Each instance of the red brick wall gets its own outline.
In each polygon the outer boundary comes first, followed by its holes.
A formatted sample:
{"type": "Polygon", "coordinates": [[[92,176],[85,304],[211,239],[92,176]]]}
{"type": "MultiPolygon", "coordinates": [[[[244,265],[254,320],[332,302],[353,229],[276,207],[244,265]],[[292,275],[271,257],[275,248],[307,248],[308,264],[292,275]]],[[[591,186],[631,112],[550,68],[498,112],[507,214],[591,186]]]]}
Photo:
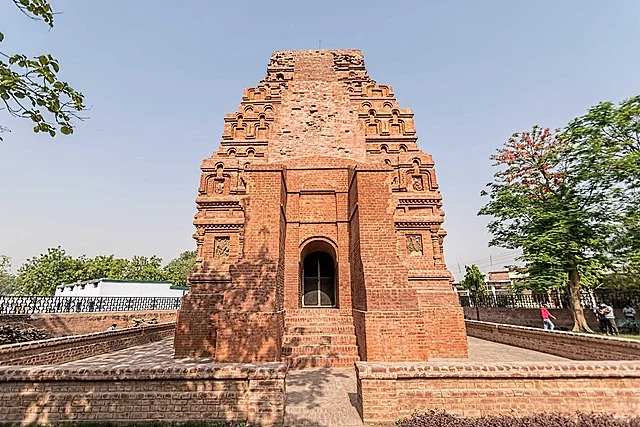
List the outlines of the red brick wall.
{"type": "MultiPolygon", "coordinates": [[[[534,327],[542,327],[542,322],[538,308],[483,308],[478,308],[480,317],[480,321],[534,327]]],[[[550,313],[557,318],[552,320],[557,328],[561,328],[571,330],[573,326],[573,320],[569,309],[549,309],[550,313]]],[[[466,319],[477,320],[476,311],[475,307],[464,307],[464,315],[466,319]]],[[[589,310],[585,310],[586,319],[592,329],[597,330],[598,324],[595,318],[589,310]]],[[[616,316],[623,317],[622,310],[615,310],[616,316]]]]}
{"type": "Polygon", "coordinates": [[[575,360],[640,360],[640,341],[631,339],[613,338],[594,335],[580,334],[562,331],[545,331],[541,329],[466,320],[467,335],[474,337],[552,354],[575,360]]]}
{"type": "Polygon", "coordinates": [[[158,323],[172,322],[176,320],[176,310],[157,310],[155,311],[134,311],[112,312],[73,313],[7,315],[0,315],[0,325],[18,325],[24,327],[32,327],[45,330],[55,337],[92,333],[104,331],[113,324],[117,324],[118,329],[134,326],[133,318],[148,320],[155,317],[158,323]]]}
{"type": "Polygon", "coordinates": [[[222,366],[207,364],[175,365],[150,368],[104,371],[97,369],[30,368],[16,369],[0,368],[0,419],[4,423],[42,424],[73,421],[78,422],[98,421],[103,422],[145,422],[224,421],[247,422],[264,426],[283,426],[286,364],[282,363],[267,364],[222,366]]]}
{"type": "Polygon", "coordinates": [[[360,169],[356,168],[352,184],[356,190],[351,193],[358,214],[353,216],[351,231],[359,237],[352,252],[358,254],[360,258],[352,261],[353,268],[352,277],[356,278],[359,291],[353,298],[358,303],[354,309],[360,356],[364,360],[427,361],[429,353],[429,349],[424,318],[419,310],[416,290],[408,283],[408,273],[393,249],[396,245],[396,236],[394,231],[393,210],[389,206],[389,189],[393,174],[383,168],[360,169]]]}
{"type": "Polygon", "coordinates": [[[122,349],[161,340],[174,335],[175,321],[162,324],[131,328],[107,332],[98,332],[90,334],[62,337],[45,340],[5,345],[0,346],[0,365],[37,365],[60,364],[122,349]]]}
{"type": "Polygon", "coordinates": [[[410,416],[412,412],[438,409],[465,416],[500,415],[516,410],[518,415],[532,414],[551,411],[571,414],[577,411],[608,413],[616,416],[637,415],[640,411],[640,362],[614,362],[520,363],[514,364],[492,363],[479,364],[467,363],[419,363],[405,364],[358,362],[356,366],[358,394],[357,408],[366,425],[382,424],[392,426],[397,419],[410,416]]]}

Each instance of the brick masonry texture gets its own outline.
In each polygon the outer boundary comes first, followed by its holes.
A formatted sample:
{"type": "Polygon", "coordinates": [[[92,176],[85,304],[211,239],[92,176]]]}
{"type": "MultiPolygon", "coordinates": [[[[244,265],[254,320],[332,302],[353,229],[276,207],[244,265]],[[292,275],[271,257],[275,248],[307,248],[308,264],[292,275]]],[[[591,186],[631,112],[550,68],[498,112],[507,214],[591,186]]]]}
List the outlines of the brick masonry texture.
{"type": "Polygon", "coordinates": [[[577,411],[607,413],[619,416],[640,414],[640,362],[568,362],[522,363],[391,363],[357,362],[356,366],[358,399],[357,406],[365,425],[393,425],[397,419],[410,416],[416,410],[442,409],[452,413],[471,417],[509,413],[514,410],[520,415],[548,412],[573,413],[577,411]]]}
{"type": "Polygon", "coordinates": [[[104,422],[180,421],[193,420],[246,422],[264,426],[282,426],[284,417],[285,383],[286,365],[282,363],[269,363],[249,365],[235,364],[177,364],[155,368],[71,369],[59,367],[41,368],[0,368],[0,423],[36,423],[41,424],[72,421],[79,422],[99,421],[104,422]]]}
{"type": "Polygon", "coordinates": [[[119,329],[129,327],[134,325],[133,319],[142,319],[147,320],[155,317],[158,323],[172,322],[176,320],[176,310],[156,310],[152,311],[97,312],[93,313],[67,313],[45,314],[0,315],[0,325],[16,325],[24,327],[32,327],[45,330],[55,337],[84,334],[104,331],[115,323],[119,329]]]}
{"type": "Polygon", "coordinates": [[[467,354],[463,312],[450,285],[452,279],[443,258],[444,214],[432,156],[419,149],[412,111],[399,105],[390,86],[379,84],[368,76],[360,50],[275,51],[267,68],[267,76],[256,87],[245,89],[238,111],[225,116],[222,140],[217,151],[203,161],[194,225],[198,256],[189,281],[191,288],[179,309],[175,341],[175,357],[213,357],[219,362],[287,361],[293,367],[351,366],[356,361],[426,361],[429,357],[460,358],[467,354]],[[324,292],[334,299],[320,308],[303,305],[303,269],[306,257],[319,251],[331,256],[335,278],[324,292]]]}
{"type": "MultiPolygon", "coordinates": [[[[481,307],[478,309],[480,316],[480,321],[505,324],[533,327],[542,327],[542,323],[539,308],[485,308],[481,307]]],[[[573,327],[573,321],[570,309],[550,309],[551,314],[557,318],[552,320],[556,327],[571,330],[573,327]]],[[[586,319],[590,327],[596,331],[598,328],[598,323],[594,316],[587,310],[585,310],[586,319]]],[[[475,307],[464,307],[464,315],[466,319],[477,320],[475,307]]],[[[623,318],[622,310],[616,309],[615,312],[617,317],[623,318]]]]}
{"type": "Polygon", "coordinates": [[[59,364],[139,345],[161,340],[174,334],[175,328],[175,321],[161,324],[138,327],[106,332],[102,332],[21,343],[5,345],[0,346],[0,365],[38,365],[59,364]]]}
{"type": "Polygon", "coordinates": [[[551,354],[575,360],[640,360],[640,341],[637,340],[581,334],[563,331],[545,331],[541,329],[467,320],[466,325],[468,335],[473,337],[551,354]]]}

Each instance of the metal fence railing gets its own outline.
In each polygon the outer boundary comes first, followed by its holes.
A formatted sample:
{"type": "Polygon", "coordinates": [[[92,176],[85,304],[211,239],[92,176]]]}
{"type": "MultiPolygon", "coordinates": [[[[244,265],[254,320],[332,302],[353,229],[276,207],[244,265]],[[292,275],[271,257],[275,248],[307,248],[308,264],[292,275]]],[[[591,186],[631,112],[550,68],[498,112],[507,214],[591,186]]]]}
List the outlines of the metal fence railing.
{"type": "MultiPolygon", "coordinates": [[[[541,303],[546,304],[551,308],[569,308],[569,300],[567,294],[552,293],[528,294],[491,294],[474,298],[470,296],[459,295],[460,303],[463,307],[514,308],[537,308],[541,303]]],[[[580,295],[581,303],[583,308],[591,308],[597,303],[604,302],[610,305],[614,308],[623,308],[627,303],[636,308],[640,307],[640,292],[621,292],[597,290],[583,290],[580,295]]]]}
{"type": "Polygon", "coordinates": [[[180,308],[181,297],[95,297],[39,296],[0,296],[0,315],[55,313],[73,313],[98,312],[152,310],[174,310],[180,308]]]}

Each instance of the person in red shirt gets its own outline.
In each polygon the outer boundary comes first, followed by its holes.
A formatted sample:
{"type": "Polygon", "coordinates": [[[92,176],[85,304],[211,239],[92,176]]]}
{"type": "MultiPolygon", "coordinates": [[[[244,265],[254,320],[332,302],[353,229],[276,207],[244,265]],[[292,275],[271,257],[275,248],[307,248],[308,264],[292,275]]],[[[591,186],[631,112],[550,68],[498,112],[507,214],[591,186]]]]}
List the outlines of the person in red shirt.
{"type": "Polygon", "coordinates": [[[542,318],[543,322],[543,326],[544,330],[554,330],[555,326],[553,322],[552,323],[551,318],[556,319],[549,311],[545,305],[544,304],[540,304],[540,314],[542,318]]]}

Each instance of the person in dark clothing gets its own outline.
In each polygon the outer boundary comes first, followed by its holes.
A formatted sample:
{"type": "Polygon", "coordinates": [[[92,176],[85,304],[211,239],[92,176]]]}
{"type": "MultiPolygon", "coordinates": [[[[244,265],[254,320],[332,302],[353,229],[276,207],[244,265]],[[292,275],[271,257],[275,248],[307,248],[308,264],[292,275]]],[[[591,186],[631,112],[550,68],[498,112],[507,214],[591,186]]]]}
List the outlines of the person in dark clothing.
{"type": "Polygon", "coordinates": [[[620,335],[615,321],[615,316],[614,311],[612,307],[605,304],[604,302],[599,305],[599,315],[604,318],[606,333],[608,335],[620,335]]]}

